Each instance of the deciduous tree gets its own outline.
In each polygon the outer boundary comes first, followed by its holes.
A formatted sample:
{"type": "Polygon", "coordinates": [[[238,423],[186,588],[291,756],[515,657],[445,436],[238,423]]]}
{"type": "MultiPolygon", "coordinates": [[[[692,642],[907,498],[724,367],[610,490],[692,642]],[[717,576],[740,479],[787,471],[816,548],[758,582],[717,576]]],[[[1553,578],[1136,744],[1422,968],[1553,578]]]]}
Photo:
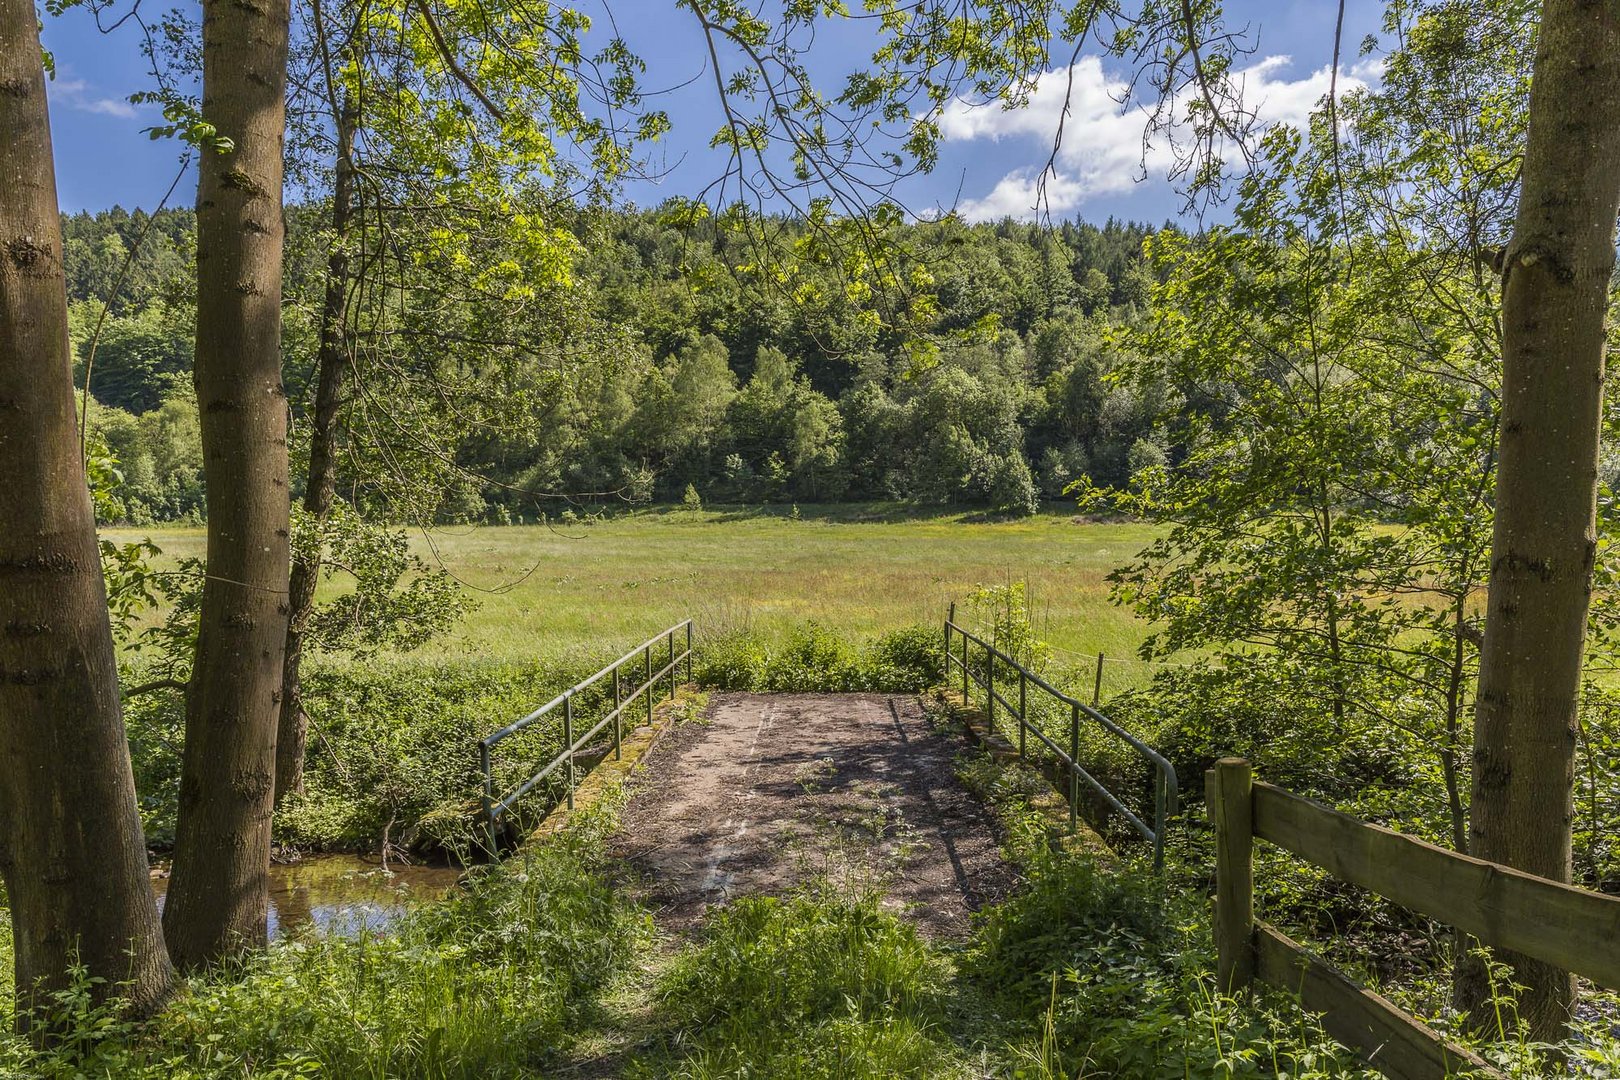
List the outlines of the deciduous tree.
{"type": "Polygon", "coordinates": [[[281,369],[283,135],[290,10],[286,0],[250,4],[206,0],[203,21],[203,116],[231,145],[230,152],[204,151],[199,170],[196,384],[207,485],[207,564],[195,657],[186,698],[186,730],[174,864],[162,922],[176,964],[190,969],[265,944],[277,726],[288,609],[289,539],[287,412],[281,369]]]}
{"type": "Polygon", "coordinates": [[[68,987],[75,964],[99,981],[91,987],[98,998],[119,994],[139,1013],[151,1012],[169,993],[171,974],[151,889],[119,699],[116,661],[93,517],[77,431],[59,212],[36,11],[29,0],[0,0],[0,300],[0,492],[0,760],[0,863],[13,925],[19,1024],[29,1026],[38,997],[68,987]]]}

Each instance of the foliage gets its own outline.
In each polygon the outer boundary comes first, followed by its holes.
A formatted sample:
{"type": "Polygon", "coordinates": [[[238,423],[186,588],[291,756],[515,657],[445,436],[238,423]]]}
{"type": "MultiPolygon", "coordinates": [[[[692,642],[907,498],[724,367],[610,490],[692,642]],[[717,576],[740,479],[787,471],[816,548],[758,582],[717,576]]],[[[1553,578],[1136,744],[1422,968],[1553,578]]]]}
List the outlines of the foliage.
{"type": "Polygon", "coordinates": [[[718,689],[781,692],[915,692],[936,684],[944,674],[939,633],[933,627],[915,626],[888,631],[859,649],[834,630],[811,621],[792,628],[779,643],[745,630],[706,639],[701,643],[694,665],[694,676],[699,685],[718,689]]]}
{"type": "MultiPolygon", "coordinates": [[[[411,522],[532,519],[550,496],[679,502],[688,484],[713,500],[785,503],[880,498],[963,504],[1021,516],[1083,475],[1111,485],[1129,481],[1131,447],[1156,435],[1155,391],[1103,381],[1127,356],[1104,331],[1141,315],[1142,225],[1064,223],[1049,233],[1014,223],[969,226],[955,220],[899,226],[894,242],[927,269],[936,305],[925,319],[897,319],[883,293],[846,295],[832,266],[797,264],[798,292],[787,299],[750,277],[760,251],[714,223],[683,227],[664,212],[581,210],[536,190],[512,190],[501,208],[440,220],[419,214],[390,223],[390,244],[453,244],[433,230],[463,237],[437,260],[376,259],[375,308],[350,315],[356,382],[340,428],[340,487],[361,516],[411,522]],[[501,277],[468,289],[464,278],[505,265],[547,268],[516,284],[501,277]],[[396,303],[401,290],[436,298],[424,309],[396,303]]],[[[200,516],[203,478],[190,383],[190,212],[166,210],[147,237],[99,335],[91,387],[93,422],[121,461],[124,480],[102,518],[139,524],[200,516]]],[[[327,206],[290,206],[284,334],[296,477],[306,455],[331,236],[327,206]]],[[[66,218],[74,340],[82,363],[123,254],[145,216],[110,212],[66,218]]],[[[784,220],[774,230],[777,260],[791,260],[805,227],[784,220]]],[[[326,128],[310,133],[311,152],[330,153],[326,128]]],[[[393,202],[412,205],[429,196],[402,192],[393,202]]]]}
{"type": "Polygon", "coordinates": [[[1482,222],[1503,223],[1517,191],[1511,156],[1526,50],[1508,45],[1529,31],[1514,11],[1494,6],[1464,27],[1453,4],[1392,6],[1389,25],[1399,43],[1383,87],[1350,96],[1340,117],[1320,110],[1305,133],[1281,127],[1264,138],[1260,164],[1244,182],[1233,222],[1196,239],[1166,232],[1149,243],[1157,319],[1138,336],[1137,357],[1121,374],[1178,390],[1165,420],[1170,442],[1138,452],[1129,490],[1087,490],[1083,500],[1170,524],[1171,530],[1117,572],[1115,598],[1161,626],[1142,647],[1144,658],[1195,648],[1215,653],[1222,673],[1257,701],[1284,680],[1291,700],[1318,700],[1317,728],[1354,744],[1374,739],[1432,759],[1411,772],[1437,784],[1444,816],[1414,811],[1430,837],[1465,849],[1468,730],[1481,633],[1475,594],[1486,577],[1501,367],[1496,283],[1479,269],[1482,222]],[[1453,125],[1452,117],[1475,112],[1481,82],[1501,88],[1475,125],[1453,125]],[[1458,52],[1458,32],[1496,39],[1499,49],[1458,52]]]}
{"type": "Polygon", "coordinates": [[[59,1015],[67,1036],[58,1049],[37,1055],[12,1036],[0,1041],[0,1073],[53,1079],[102,1078],[109,1080],[223,1080],[244,1077],[364,1076],[517,1077],[543,1070],[566,1046],[572,1022],[647,940],[646,919],[617,896],[605,882],[602,840],[613,827],[612,802],[593,810],[575,829],[502,865],[476,873],[467,887],[439,904],[410,913],[385,936],[310,936],[281,941],[238,965],[192,979],[150,1027],[142,1029],[117,1016],[116,1005],[91,1007],[83,979],[61,995],[59,1015]]]}
{"type": "Polygon", "coordinates": [[[659,1009],[688,1036],[678,1047],[678,1062],[656,1074],[696,1078],[747,1075],[850,1078],[934,1075],[951,1062],[953,1050],[941,1031],[950,970],[942,958],[921,939],[914,928],[883,907],[878,894],[837,895],[825,883],[785,898],[746,896],[718,910],[705,926],[703,940],[678,958],[660,980],[659,1009]]]}
{"type": "Polygon", "coordinates": [[[1050,656],[1050,647],[1038,637],[1029,616],[1026,582],[1013,582],[1005,585],[979,585],[966,597],[964,614],[959,623],[975,630],[994,647],[1028,669],[1039,672],[1044,668],[1050,656]]]}
{"type": "Polygon", "coordinates": [[[1006,824],[1010,856],[1019,862],[1026,881],[1012,898],[987,910],[962,961],[962,976],[982,997],[982,1007],[1004,1021],[997,1031],[1008,1040],[1006,1053],[1024,1076],[1107,1075],[1143,1080],[1169,1080],[1189,1076],[1235,1078],[1280,1075],[1316,1080],[1371,1077],[1312,1023],[1288,1016],[1286,1003],[1267,997],[1251,1004],[1220,997],[1213,989],[1210,917],[1201,886],[1161,879],[1143,867],[1084,850],[1051,845],[1046,820],[1029,807],[1029,773],[981,758],[967,762],[963,778],[991,801],[1006,824]]]}
{"type": "Polygon", "coordinates": [[[450,629],[475,603],[443,568],[432,568],[410,550],[407,536],[402,530],[370,524],[360,519],[344,501],[338,499],[324,520],[318,522],[300,508],[293,512],[291,544],[295,556],[319,552],[323,578],[343,586],[338,595],[317,604],[309,619],[305,648],[361,658],[382,649],[411,651],[450,629]]]}

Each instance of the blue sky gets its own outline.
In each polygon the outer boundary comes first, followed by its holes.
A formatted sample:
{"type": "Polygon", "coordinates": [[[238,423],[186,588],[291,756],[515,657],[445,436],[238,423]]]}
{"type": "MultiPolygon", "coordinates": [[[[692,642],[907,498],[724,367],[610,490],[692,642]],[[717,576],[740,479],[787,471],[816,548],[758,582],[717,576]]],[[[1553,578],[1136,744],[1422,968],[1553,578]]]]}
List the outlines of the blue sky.
{"type": "MultiPolygon", "coordinates": [[[[61,201],[65,210],[155,205],[175,178],[178,145],[151,141],[141,130],[161,120],[150,106],[130,106],[127,97],[149,85],[137,27],[131,22],[108,34],[100,33],[90,12],[82,7],[45,19],[45,46],[56,57],[57,77],[49,89],[61,201]]],[[[1149,154],[1147,180],[1140,182],[1142,118],[1115,102],[1125,70],[1092,54],[1075,65],[1073,107],[1058,175],[1046,192],[1054,215],[1100,221],[1112,215],[1156,222],[1177,216],[1181,201],[1163,178],[1163,151],[1149,154]]],[[[1047,73],[1029,108],[1020,112],[954,109],[946,114],[940,164],[931,175],[910,180],[902,196],[914,211],[953,206],[971,217],[1030,216],[1033,178],[1047,159],[1067,77],[1067,69],[1047,73]]],[[[650,151],[660,181],[634,183],[625,194],[644,206],[676,194],[694,194],[717,176],[724,163],[706,146],[719,117],[700,32],[691,16],[666,0],[614,0],[617,27],[647,62],[646,87],[669,90],[656,101],[673,119],[674,131],[650,151]]],[[[1328,0],[1247,0],[1228,4],[1229,25],[1248,25],[1256,50],[1244,60],[1246,96],[1268,120],[1299,120],[1325,89],[1337,4],[1328,0]]],[[[1376,79],[1376,68],[1357,61],[1359,42],[1379,29],[1381,6],[1368,0],[1349,0],[1340,86],[1376,79]]],[[[859,30],[823,35],[816,46],[834,58],[860,56],[859,30]]],[[[194,196],[194,178],[187,176],[176,190],[172,203],[189,206],[194,196]]],[[[128,7],[102,14],[104,25],[128,7]]],[[[576,0],[588,12],[598,0],[576,0]]]]}

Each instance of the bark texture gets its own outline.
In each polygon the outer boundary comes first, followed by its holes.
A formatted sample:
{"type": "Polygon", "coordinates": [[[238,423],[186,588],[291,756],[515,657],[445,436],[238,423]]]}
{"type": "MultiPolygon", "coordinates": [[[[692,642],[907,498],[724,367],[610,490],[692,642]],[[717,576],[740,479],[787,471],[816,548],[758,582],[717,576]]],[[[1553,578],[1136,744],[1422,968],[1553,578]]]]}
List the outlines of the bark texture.
{"type": "Polygon", "coordinates": [[[185,740],[172,877],[163,913],[171,956],[181,968],[194,968],[264,944],[277,728],[288,605],[287,409],[280,364],[280,306],[284,226],[282,209],[284,106],[289,16],[288,0],[204,0],[203,115],[236,144],[232,153],[205,153],[201,161],[197,210],[198,256],[196,383],[207,486],[207,567],[193,675],[187,694],[185,740]]]}
{"type": "MultiPolygon", "coordinates": [[[[1502,428],[1487,618],[1477,697],[1469,853],[1556,880],[1571,879],[1572,789],[1578,702],[1596,542],[1595,500],[1604,372],[1604,328],[1620,199],[1620,0],[1548,0],[1543,9],[1533,80],[1522,187],[1514,234],[1504,259],[1503,308],[1504,354],[1502,428]]],[[[1523,957],[1508,956],[1517,981],[1527,986],[1519,1011],[1533,1039],[1561,1038],[1573,1003],[1573,984],[1567,973],[1523,957]]],[[[1477,1004],[1478,992],[1462,978],[1463,1004],[1477,1004]]]]}
{"type": "Polygon", "coordinates": [[[19,1027],[28,1028],[34,992],[61,988],[74,960],[107,981],[98,992],[123,994],[139,1014],[152,1011],[167,995],[172,979],[150,882],[121,712],[116,662],[92,511],[78,442],[57,196],[36,12],[32,0],[0,0],[0,394],[0,638],[0,877],[4,878],[14,935],[19,1027]]]}
{"type": "MultiPolygon", "coordinates": [[[[302,507],[317,524],[328,519],[335,493],[338,419],[350,362],[351,340],[347,324],[349,283],[348,247],[354,214],[352,148],[358,112],[346,101],[339,116],[332,220],[334,239],[327,266],[314,412],[311,421],[309,470],[302,507]]],[[[318,546],[308,554],[293,558],[289,587],[290,611],[284,656],[276,766],[276,799],[302,789],[309,720],[302,706],[301,665],[306,634],[321,569],[321,552],[318,546]]]]}

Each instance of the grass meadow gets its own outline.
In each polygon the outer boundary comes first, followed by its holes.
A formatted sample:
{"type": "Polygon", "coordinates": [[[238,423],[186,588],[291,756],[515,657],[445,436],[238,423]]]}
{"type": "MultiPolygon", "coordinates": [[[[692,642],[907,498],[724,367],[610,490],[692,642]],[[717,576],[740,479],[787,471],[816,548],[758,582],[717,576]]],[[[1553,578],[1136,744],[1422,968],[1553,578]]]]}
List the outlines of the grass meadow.
{"type": "MultiPolygon", "coordinates": [[[[436,660],[520,661],[551,657],[604,658],[683,618],[693,617],[700,635],[747,629],[772,639],[811,619],[855,640],[908,624],[939,622],[952,600],[962,600],[978,586],[1024,581],[1036,631],[1056,649],[1056,667],[1080,669],[1099,651],[1123,659],[1132,657],[1147,628],[1129,612],[1109,603],[1107,574],[1153,537],[1151,526],[1084,522],[1056,512],[1018,521],[987,522],[965,514],[876,505],[802,508],[796,520],[787,508],[648,509],[585,522],[532,525],[449,527],[414,536],[415,549],[428,561],[442,566],[473,591],[478,606],[449,637],[426,647],[436,660]]],[[[114,540],[151,536],[169,559],[202,554],[205,533],[200,528],[110,530],[114,540]]],[[[1146,672],[1143,664],[1127,662],[1108,666],[1106,690],[1146,672]]]]}

